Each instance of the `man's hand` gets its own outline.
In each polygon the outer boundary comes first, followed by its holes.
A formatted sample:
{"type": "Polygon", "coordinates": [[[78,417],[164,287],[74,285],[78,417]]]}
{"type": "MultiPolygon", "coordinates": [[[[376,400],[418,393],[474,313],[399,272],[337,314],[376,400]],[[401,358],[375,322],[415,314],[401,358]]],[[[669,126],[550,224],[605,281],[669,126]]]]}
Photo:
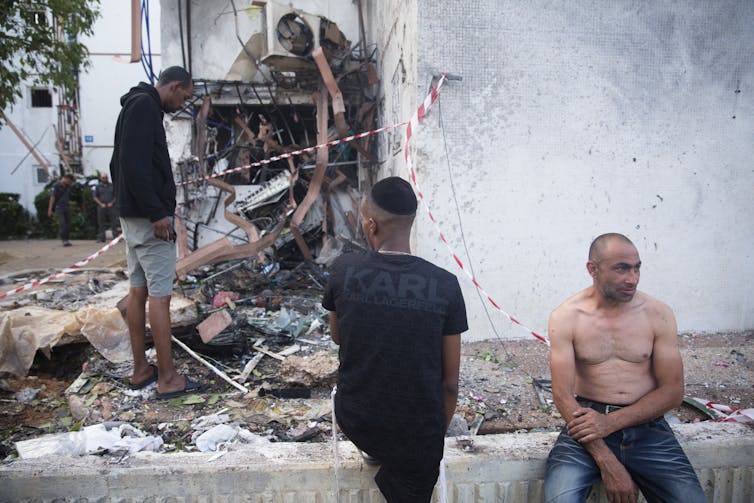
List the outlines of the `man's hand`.
{"type": "Polygon", "coordinates": [[[630,475],[625,468],[617,459],[614,458],[600,467],[602,479],[608,500],[612,503],[637,503],[637,488],[630,475]]]}
{"type": "Polygon", "coordinates": [[[161,219],[152,223],[154,236],[158,239],[168,241],[172,241],[174,238],[172,224],[170,217],[165,217],[161,219]]]}
{"type": "Polygon", "coordinates": [[[614,432],[608,415],[600,413],[590,408],[581,407],[574,412],[574,417],[571,421],[567,423],[568,433],[573,439],[581,443],[585,443],[604,438],[614,432]]]}
{"type": "Polygon", "coordinates": [[[48,209],[47,215],[51,218],[53,215],[53,211],[52,209],[48,209]]]}

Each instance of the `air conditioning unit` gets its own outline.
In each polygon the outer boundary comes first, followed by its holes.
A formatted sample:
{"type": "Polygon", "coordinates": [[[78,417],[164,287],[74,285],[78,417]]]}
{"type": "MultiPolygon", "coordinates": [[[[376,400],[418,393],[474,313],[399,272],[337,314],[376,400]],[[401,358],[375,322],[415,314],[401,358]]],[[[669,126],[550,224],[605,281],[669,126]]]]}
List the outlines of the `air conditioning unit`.
{"type": "Polygon", "coordinates": [[[273,69],[279,71],[293,71],[311,69],[316,66],[311,59],[307,59],[311,54],[313,50],[320,46],[320,17],[297,10],[290,7],[272,2],[267,2],[264,7],[266,48],[261,57],[261,62],[273,69]]]}

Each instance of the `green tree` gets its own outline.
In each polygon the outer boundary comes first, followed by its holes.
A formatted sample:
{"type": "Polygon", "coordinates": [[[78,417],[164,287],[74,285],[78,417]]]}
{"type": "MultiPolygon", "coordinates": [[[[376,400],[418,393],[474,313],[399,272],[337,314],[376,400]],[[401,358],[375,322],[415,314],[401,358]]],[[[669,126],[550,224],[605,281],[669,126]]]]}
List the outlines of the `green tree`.
{"type": "Polygon", "coordinates": [[[99,15],[99,0],[0,0],[0,110],[4,110],[22,96],[22,83],[27,80],[34,84],[52,85],[62,89],[71,100],[77,91],[77,75],[79,70],[88,67],[88,50],[78,39],[83,35],[91,35],[93,23],[99,15]]]}

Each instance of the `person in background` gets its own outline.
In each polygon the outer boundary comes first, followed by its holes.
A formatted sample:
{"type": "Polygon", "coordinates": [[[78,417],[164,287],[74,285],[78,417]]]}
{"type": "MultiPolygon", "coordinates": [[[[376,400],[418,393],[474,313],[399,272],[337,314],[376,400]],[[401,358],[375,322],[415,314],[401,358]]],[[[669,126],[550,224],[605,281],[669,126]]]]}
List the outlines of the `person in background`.
{"type": "Polygon", "coordinates": [[[106,242],[106,231],[107,225],[109,222],[112,232],[113,240],[118,234],[116,221],[118,220],[115,204],[114,186],[110,182],[107,174],[103,172],[100,176],[100,181],[94,189],[93,195],[93,199],[98,206],[97,211],[98,233],[97,242],[106,242]]]}
{"type": "Polygon", "coordinates": [[[70,226],[71,222],[70,201],[70,193],[71,185],[74,180],[73,175],[69,174],[64,174],[60,180],[53,185],[48,206],[48,217],[52,217],[54,214],[58,222],[59,228],[59,235],[62,241],[63,246],[67,247],[72,245],[69,239],[70,226]]]}

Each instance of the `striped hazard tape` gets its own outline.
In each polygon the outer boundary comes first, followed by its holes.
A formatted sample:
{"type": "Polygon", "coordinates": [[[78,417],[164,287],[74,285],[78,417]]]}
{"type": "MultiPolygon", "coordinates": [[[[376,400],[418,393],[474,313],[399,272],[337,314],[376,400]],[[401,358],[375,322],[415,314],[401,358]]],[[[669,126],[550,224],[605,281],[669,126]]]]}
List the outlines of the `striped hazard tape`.
{"type": "MultiPolygon", "coordinates": [[[[452,258],[473,284],[485,297],[492,307],[504,315],[508,320],[526,330],[535,338],[549,346],[549,340],[528,327],[504,310],[481,285],[455,252],[442,231],[427,202],[419,185],[410,154],[410,142],[414,131],[424,119],[426,115],[439,96],[439,91],[447,79],[447,74],[442,74],[440,79],[427,96],[409,121],[398,123],[334,140],[325,143],[275,156],[268,159],[183,182],[178,185],[185,185],[199,182],[264,165],[278,160],[285,159],[307,153],[312,153],[322,148],[328,147],[366,137],[400,127],[406,126],[406,139],[404,147],[406,166],[410,180],[414,186],[415,190],[438,234],[440,239],[446,247],[452,258]]],[[[123,238],[122,234],[90,256],[76,263],[70,267],[43,279],[37,280],[5,293],[0,294],[0,300],[29,290],[81,268],[114,246],[123,238]]]]}
{"type": "Polygon", "coordinates": [[[121,234],[96,252],[88,257],[77,262],[69,267],[64,269],[45,278],[33,281],[15,289],[0,294],[0,300],[16,295],[29,290],[70,273],[82,268],[104,253],[112,248],[123,239],[123,235],[121,234]]]}
{"type": "Polygon", "coordinates": [[[446,247],[452,258],[473,284],[485,297],[492,307],[503,314],[509,320],[527,331],[535,338],[549,346],[549,340],[528,327],[504,310],[500,306],[486,291],[455,252],[447,240],[429,206],[419,185],[410,154],[410,141],[414,131],[423,120],[431,107],[438,98],[440,89],[446,80],[447,74],[442,74],[437,84],[431,90],[408,123],[406,130],[406,139],[404,147],[406,166],[410,179],[414,186],[415,190],[438,234],[440,239],[446,247]]]}
{"type": "Polygon", "coordinates": [[[279,160],[291,158],[303,154],[313,153],[322,148],[326,148],[343,143],[349,142],[369,136],[381,133],[393,129],[405,126],[408,122],[402,122],[376,129],[337,139],[310,147],[278,155],[250,164],[233,168],[209,175],[193,179],[179,183],[178,186],[201,182],[220,177],[229,174],[244,171],[256,167],[262,166],[279,160]]]}

